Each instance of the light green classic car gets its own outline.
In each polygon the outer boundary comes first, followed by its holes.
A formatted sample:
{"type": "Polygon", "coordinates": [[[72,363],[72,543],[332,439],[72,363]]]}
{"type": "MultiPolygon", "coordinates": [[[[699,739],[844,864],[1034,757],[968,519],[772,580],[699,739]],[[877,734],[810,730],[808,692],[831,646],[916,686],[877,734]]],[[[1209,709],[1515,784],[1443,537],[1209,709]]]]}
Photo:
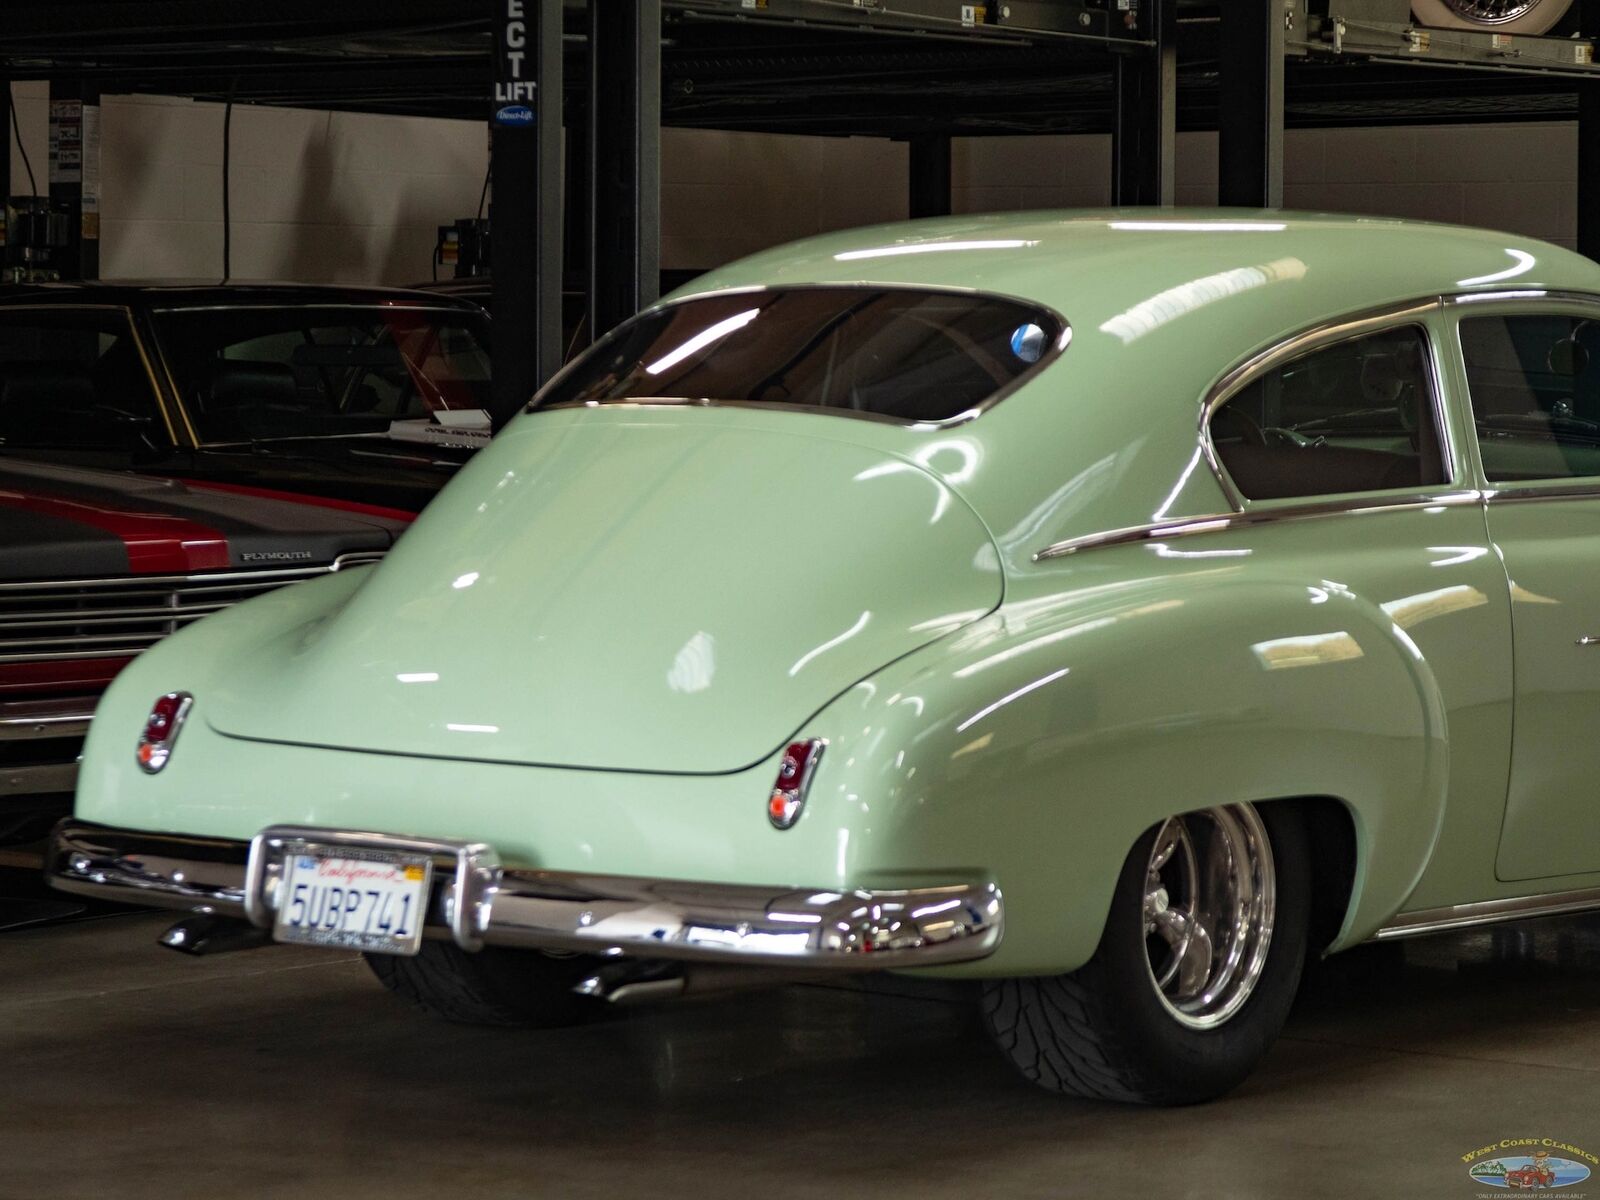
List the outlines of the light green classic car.
{"type": "Polygon", "coordinates": [[[1397,221],[1259,213],[1139,211],[945,219],[821,236],[716,271],[621,327],[557,377],[440,495],[382,564],[275,592],[202,621],[152,648],[119,677],[95,716],[73,818],[56,829],[48,870],[59,888],[206,913],[173,927],[168,943],[201,951],[273,940],[361,949],[389,988],[454,1019],[557,1025],[604,1003],[854,971],[915,971],[980,981],[987,1025],[1023,1073],[1050,1090],[1173,1104],[1216,1096],[1246,1076],[1282,1025],[1307,955],[1468,924],[1599,907],[1600,647],[1600,267],[1556,247],[1508,235],[1397,221]]]}

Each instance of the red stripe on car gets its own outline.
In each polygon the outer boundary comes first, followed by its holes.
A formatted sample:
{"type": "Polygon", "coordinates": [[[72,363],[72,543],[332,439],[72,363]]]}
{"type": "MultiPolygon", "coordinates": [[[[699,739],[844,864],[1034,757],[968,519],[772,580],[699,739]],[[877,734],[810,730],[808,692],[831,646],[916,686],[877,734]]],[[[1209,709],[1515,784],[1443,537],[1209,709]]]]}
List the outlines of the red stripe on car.
{"type": "Polygon", "coordinates": [[[180,480],[190,491],[214,491],[317,506],[381,518],[410,522],[418,516],[415,512],[329,497],[287,492],[245,485],[185,478],[180,480]]]}
{"type": "Polygon", "coordinates": [[[228,538],[220,532],[181,517],[155,512],[110,508],[98,503],[0,489],[0,507],[8,507],[90,526],[120,538],[126,548],[131,572],[143,574],[229,568],[228,538]]]}
{"type": "Polygon", "coordinates": [[[0,690],[5,693],[58,692],[85,692],[98,695],[131,659],[124,657],[110,658],[88,658],[62,662],[44,662],[0,664],[0,690]]]}

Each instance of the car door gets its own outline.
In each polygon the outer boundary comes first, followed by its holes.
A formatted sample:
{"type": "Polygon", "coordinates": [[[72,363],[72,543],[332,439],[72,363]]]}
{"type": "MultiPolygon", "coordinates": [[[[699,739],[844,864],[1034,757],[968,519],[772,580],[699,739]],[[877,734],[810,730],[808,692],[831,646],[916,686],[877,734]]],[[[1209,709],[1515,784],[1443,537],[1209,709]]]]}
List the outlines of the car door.
{"type": "Polygon", "coordinates": [[[1600,303],[1565,302],[1543,297],[1518,300],[1473,299],[1453,306],[1486,490],[1489,533],[1507,572],[1512,608],[1514,727],[1507,797],[1496,871],[1502,880],[1529,880],[1600,871],[1600,303]]]}
{"type": "Polygon", "coordinates": [[[175,441],[172,428],[158,395],[149,364],[125,307],[51,304],[0,306],[0,454],[79,466],[121,469],[152,466],[171,456],[175,441]]]}

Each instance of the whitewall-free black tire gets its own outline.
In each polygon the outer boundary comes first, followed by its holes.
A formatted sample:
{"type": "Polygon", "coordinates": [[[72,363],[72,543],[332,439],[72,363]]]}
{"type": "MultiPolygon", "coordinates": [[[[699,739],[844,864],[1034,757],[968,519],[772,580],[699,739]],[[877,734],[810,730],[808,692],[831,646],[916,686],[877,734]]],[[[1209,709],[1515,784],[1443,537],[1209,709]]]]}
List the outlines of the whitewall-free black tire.
{"type": "Polygon", "coordinates": [[[1145,832],[1123,864],[1098,949],[1087,964],[1068,975],[991,980],[984,985],[984,1020],[997,1045],[1025,1076],[1048,1090],[1096,1099],[1166,1105],[1194,1103],[1220,1096],[1241,1082],[1263,1058],[1287,1018],[1301,976],[1310,919],[1310,861],[1304,827],[1291,805],[1238,805],[1181,815],[1145,832]]]}

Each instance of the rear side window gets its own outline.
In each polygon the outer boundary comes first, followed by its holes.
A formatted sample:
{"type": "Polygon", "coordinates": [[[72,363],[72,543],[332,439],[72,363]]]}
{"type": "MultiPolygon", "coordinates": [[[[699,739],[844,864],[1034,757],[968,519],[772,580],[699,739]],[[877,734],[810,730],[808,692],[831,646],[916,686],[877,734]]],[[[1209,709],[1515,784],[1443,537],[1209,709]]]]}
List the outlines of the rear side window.
{"type": "Polygon", "coordinates": [[[1242,496],[1258,500],[1349,494],[1442,484],[1448,479],[1434,405],[1427,342],[1421,327],[1406,326],[1344,341],[1313,351],[1257,378],[1213,414],[1209,428],[1220,461],[1242,496]]]}
{"type": "Polygon", "coordinates": [[[161,424],[158,406],[126,315],[118,310],[0,311],[0,449],[134,450],[151,445],[161,424]]]}
{"type": "Polygon", "coordinates": [[[1490,482],[1600,476],[1600,325],[1596,321],[1567,315],[1532,314],[1525,316],[1478,316],[1461,321],[1460,333],[1482,462],[1490,482]]]}
{"type": "Polygon", "coordinates": [[[961,293],[858,287],[809,287],[694,298],[640,315],[608,335],[538,399],[539,407],[568,403],[661,399],[797,406],[916,422],[948,420],[973,411],[1003,393],[1057,352],[1066,343],[1066,326],[1052,314],[1019,301],[961,293]]]}

